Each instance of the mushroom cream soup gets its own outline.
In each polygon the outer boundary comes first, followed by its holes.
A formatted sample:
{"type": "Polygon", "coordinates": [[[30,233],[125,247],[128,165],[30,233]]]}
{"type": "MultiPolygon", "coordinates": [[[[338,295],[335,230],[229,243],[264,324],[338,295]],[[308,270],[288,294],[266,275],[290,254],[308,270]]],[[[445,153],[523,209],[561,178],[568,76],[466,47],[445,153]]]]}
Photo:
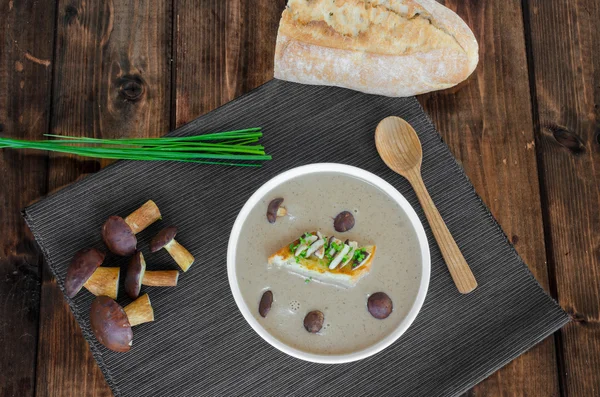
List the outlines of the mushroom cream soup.
{"type": "MultiPolygon", "coordinates": [[[[242,296],[255,318],[271,335],[293,348],[314,354],[346,354],[362,350],[378,342],[395,330],[411,309],[418,291],[421,277],[421,256],[416,232],[401,207],[379,188],[351,176],[335,173],[320,173],[297,177],[278,186],[266,195],[250,212],[243,225],[237,247],[236,271],[242,296]],[[361,247],[376,247],[369,268],[363,266],[365,255],[340,256],[338,268],[345,264],[348,272],[363,270],[364,274],[354,283],[337,282],[297,271],[292,266],[269,264],[269,258],[279,251],[298,250],[300,236],[308,236],[309,245],[324,237],[327,242],[331,236],[348,245],[355,244],[345,252],[359,251],[361,247]],[[348,211],[355,220],[344,233],[335,230],[334,222],[343,211],[348,211]],[[275,198],[284,198],[277,218],[266,216],[269,205],[275,198]],[[372,304],[389,303],[389,299],[393,305],[392,313],[381,316],[382,307],[372,308],[372,304]]],[[[312,259],[327,269],[336,255],[331,251],[335,255],[321,259],[311,254],[312,259]]],[[[292,252],[290,263],[299,264],[292,252]]],[[[302,255],[315,251],[308,247],[302,255]]]]}

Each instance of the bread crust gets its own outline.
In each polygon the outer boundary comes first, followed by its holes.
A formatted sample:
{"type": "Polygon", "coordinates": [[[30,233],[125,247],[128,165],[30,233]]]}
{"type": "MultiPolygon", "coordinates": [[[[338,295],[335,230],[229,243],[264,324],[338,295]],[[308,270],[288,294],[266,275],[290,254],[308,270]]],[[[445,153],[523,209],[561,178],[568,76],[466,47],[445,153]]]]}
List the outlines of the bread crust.
{"type": "MultiPolygon", "coordinates": [[[[275,57],[275,78],[306,84],[339,86],[368,93],[396,97],[410,96],[451,87],[466,79],[474,70],[478,62],[478,44],[472,32],[463,20],[452,11],[432,0],[405,0],[400,2],[407,7],[406,18],[390,13],[395,18],[403,18],[405,24],[413,18],[425,18],[432,25],[425,28],[421,20],[415,31],[426,35],[418,46],[413,46],[410,42],[386,44],[390,39],[377,34],[376,25],[370,25],[354,36],[342,34],[323,21],[308,22],[295,20],[290,10],[286,9],[283,14],[278,33],[275,57]]],[[[347,26],[341,25],[342,30],[347,26]]]]}

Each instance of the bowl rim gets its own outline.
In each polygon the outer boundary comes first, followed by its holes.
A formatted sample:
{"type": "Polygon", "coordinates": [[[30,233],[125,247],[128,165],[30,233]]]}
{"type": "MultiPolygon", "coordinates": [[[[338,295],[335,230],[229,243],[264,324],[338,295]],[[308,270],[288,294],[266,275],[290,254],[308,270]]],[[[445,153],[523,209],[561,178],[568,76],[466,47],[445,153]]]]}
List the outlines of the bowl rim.
{"type": "Polygon", "coordinates": [[[431,263],[428,240],[423,225],[414,209],[402,194],[386,181],[380,177],[370,172],[354,166],[335,163],[314,163],[293,168],[279,174],[265,182],[246,202],[240,211],[233,225],[228,243],[227,256],[227,271],[230,288],[237,306],[245,319],[257,334],[272,346],[289,355],[307,361],[326,364],[339,364],[355,361],[369,357],[385,349],[399,338],[409,327],[417,316],[424,302],[430,281],[431,263]],[[340,173],[356,177],[381,189],[397,203],[406,213],[416,233],[421,253],[421,279],[416,298],[408,313],[395,330],[377,343],[361,350],[351,353],[330,355],[310,353],[294,348],[284,343],[269,333],[256,319],[247,305],[241,293],[237,279],[235,260],[237,249],[237,243],[244,223],[251,210],[273,189],[283,183],[297,177],[309,174],[326,172],[340,173]]]}

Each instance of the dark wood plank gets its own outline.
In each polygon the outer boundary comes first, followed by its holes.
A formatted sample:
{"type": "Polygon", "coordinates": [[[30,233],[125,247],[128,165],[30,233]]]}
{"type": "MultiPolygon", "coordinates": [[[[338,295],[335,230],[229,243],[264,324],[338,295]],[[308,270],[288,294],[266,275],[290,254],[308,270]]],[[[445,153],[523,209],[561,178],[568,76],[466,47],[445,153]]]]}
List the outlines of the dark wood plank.
{"type": "MultiPolygon", "coordinates": [[[[46,192],[46,157],[42,155],[33,156],[13,151],[0,150],[0,284],[0,396],[32,396],[34,392],[36,352],[38,333],[40,276],[43,258],[20,214],[20,210],[46,192]]],[[[41,139],[48,128],[53,46],[54,21],[52,17],[56,8],[52,1],[37,5],[35,1],[11,1],[1,0],[0,5],[0,134],[14,138],[41,139]]]]}
{"type": "MultiPolygon", "coordinates": [[[[75,136],[114,137],[133,136],[138,137],[159,136],[169,131],[170,109],[171,48],[172,26],[171,2],[144,0],[121,2],[109,0],[60,0],[58,4],[56,56],[56,72],[54,78],[53,107],[51,133],[75,136]]],[[[37,396],[107,396],[111,394],[82,334],[47,268],[44,272],[42,289],[37,384],[37,396]]],[[[98,170],[109,162],[52,156],[49,165],[49,189],[57,189],[88,173],[98,170]]]]}
{"type": "Polygon", "coordinates": [[[213,109],[270,80],[273,75],[273,63],[276,37],[280,16],[286,4],[286,0],[175,0],[176,20],[176,60],[177,64],[175,94],[176,125],[180,126],[213,109]]]}
{"type": "MultiPolygon", "coordinates": [[[[453,153],[461,163],[474,186],[537,279],[548,292],[549,288],[534,142],[534,138],[521,7],[521,1],[492,2],[447,0],[444,4],[457,12],[473,30],[480,44],[480,63],[475,73],[468,81],[453,89],[423,96],[419,98],[453,153]]],[[[551,396],[559,394],[553,337],[550,337],[477,386],[468,394],[472,396],[551,396]]]]}
{"type": "Polygon", "coordinates": [[[599,237],[600,225],[600,75],[600,3],[596,0],[530,0],[529,10],[534,86],[536,97],[536,140],[542,177],[549,263],[556,277],[556,288],[559,302],[573,317],[574,321],[560,332],[560,339],[563,348],[561,371],[565,396],[600,396],[600,241],[599,237]]]}

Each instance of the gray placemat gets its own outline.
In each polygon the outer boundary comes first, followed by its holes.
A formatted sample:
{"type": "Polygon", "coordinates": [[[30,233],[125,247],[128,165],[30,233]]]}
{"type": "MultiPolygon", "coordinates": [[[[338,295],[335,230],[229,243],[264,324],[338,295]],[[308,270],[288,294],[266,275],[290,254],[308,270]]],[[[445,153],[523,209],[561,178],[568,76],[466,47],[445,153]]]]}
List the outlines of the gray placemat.
{"type": "MultiPolygon", "coordinates": [[[[541,289],[478,196],[416,100],[372,96],[338,88],[306,86],[274,80],[173,132],[177,136],[261,126],[266,134],[262,142],[275,159],[256,169],[156,162],[119,162],[25,209],[24,214],[62,290],[68,262],[78,249],[100,245],[100,226],[109,214],[127,215],[148,199],[154,199],[165,218],[138,236],[140,249],[148,253],[148,241],[161,227],[171,224],[179,226],[178,240],[198,257],[195,265],[181,277],[177,288],[149,288],[157,321],[134,328],[134,348],[128,353],[113,353],[96,342],[89,329],[88,312],[93,297],[85,290],[68,302],[111,388],[117,396],[341,395],[416,396],[456,395],[474,385],[568,322],[568,316],[541,289]],[[262,183],[286,169],[314,162],[337,162],[357,166],[381,176],[397,188],[413,205],[426,227],[433,259],[431,281],[425,304],[411,328],[389,348],[367,360],[343,365],[313,364],[286,356],[263,341],[242,318],[230,293],[226,271],[226,247],[231,226],[245,201],[262,183]],[[474,292],[463,297],[455,288],[415,196],[407,182],[389,170],[376,154],[373,135],[377,122],[389,115],[399,115],[413,125],[422,140],[424,154],[423,173],[426,185],[480,284],[474,292]]],[[[149,258],[149,268],[175,267],[164,251],[149,258]]],[[[108,265],[123,265],[126,260],[108,256],[108,265]]],[[[122,290],[118,302],[129,303],[122,290]]]]}

